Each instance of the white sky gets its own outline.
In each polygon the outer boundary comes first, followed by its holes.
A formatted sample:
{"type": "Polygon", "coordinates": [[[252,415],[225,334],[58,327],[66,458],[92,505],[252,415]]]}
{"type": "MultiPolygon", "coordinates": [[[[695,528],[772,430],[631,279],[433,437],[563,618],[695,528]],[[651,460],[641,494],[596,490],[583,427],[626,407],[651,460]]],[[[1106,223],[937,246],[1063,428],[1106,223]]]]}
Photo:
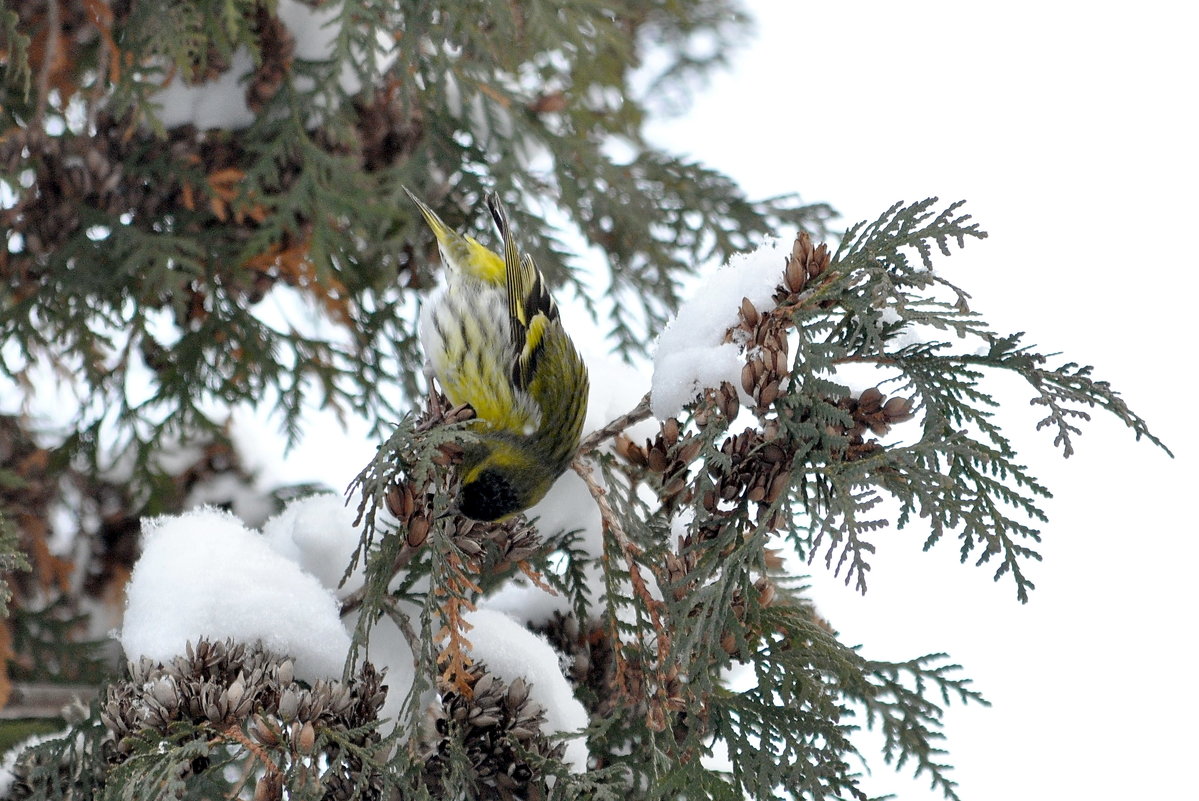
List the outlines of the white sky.
{"type": "MultiPolygon", "coordinates": [[[[699,92],[687,117],[654,126],[653,140],[729,172],[756,198],[792,190],[840,209],[845,224],[876,216],[896,200],[961,199],[991,236],[938,263],[998,330],[1028,331],[1028,342],[1097,368],[1175,451],[1174,461],[1103,418],[1086,428],[1070,461],[1056,456],[1047,433],[1035,433],[1026,394],[1011,393],[1002,414],[1026,461],[1054,492],[1030,604],[1019,605],[1009,580],[992,583],[990,569],[959,565],[954,541],[922,554],[924,530],[882,533],[867,596],[861,597],[813,566],[816,600],[847,642],[864,644],[866,655],[890,660],[947,650],[995,705],[950,712],[948,746],[962,798],[983,801],[1018,798],[1164,798],[1185,796],[1178,783],[1192,785],[1199,705],[1191,688],[1197,643],[1192,585],[1199,564],[1198,527],[1188,503],[1196,476],[1196,429],[1189,419],[1195,359],[1191,331],[1199,259],[1191,242],[1199,214],[1195,96],[1199,69],[1196,7],[1183,2],[1113,3],[758,2],[756,39],[734,58],[734,68],[699,92]]],[[[884,768],[876,770],[867,789],[918,801],[941,794],[884,768]]]]}

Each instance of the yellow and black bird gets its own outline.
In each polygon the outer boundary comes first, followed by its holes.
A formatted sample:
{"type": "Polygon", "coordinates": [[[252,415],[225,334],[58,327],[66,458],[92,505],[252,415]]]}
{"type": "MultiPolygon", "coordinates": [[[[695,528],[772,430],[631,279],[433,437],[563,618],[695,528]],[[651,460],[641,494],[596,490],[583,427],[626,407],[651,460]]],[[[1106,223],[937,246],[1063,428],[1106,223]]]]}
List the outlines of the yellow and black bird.
{"type": "Polygon", "coordinates": [[[409,192],[436,237],[446,270],[443,284],[422,309],[419,334],[433,373],[452,404],[469,404],[475,412],[478,442],[468,447],[459,471],[462,485],[458,506],[460,513],[481,521],[503,520],[537,503],[569,464],[577,448],[586,411],[589,385],[586,367],[562,325],[557,307],[531,256],[519,253],[503,206],[494,193],[485,200],[501,236],[502,257],[471,237],[452,232],[426,204],[409,192]]]}

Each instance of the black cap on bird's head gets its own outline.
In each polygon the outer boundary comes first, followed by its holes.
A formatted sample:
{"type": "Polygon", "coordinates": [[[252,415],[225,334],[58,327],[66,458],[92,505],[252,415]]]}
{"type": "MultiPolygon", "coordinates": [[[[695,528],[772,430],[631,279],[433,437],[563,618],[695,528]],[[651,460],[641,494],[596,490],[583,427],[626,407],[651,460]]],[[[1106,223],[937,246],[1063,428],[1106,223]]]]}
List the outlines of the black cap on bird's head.
{"type": "Polygon", "coordinates": [[[497,469],[485,469],[473,480],[462,485],[458,508],[461,514],[473,519],[486,522],[499,520],[521,511],[529,505],[508,477],[497,469]]]}

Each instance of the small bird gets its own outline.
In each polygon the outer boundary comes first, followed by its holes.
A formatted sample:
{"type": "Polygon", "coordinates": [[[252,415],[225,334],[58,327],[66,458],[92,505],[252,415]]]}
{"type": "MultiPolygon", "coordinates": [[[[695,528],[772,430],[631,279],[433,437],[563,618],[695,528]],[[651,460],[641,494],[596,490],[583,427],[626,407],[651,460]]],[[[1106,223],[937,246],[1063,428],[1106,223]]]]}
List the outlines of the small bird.
{"type": "Polygon", "coordinates": [[[538,503],[569,464],[578,446],[586,410],[589,384],[586,366],[563,327],[548,287],[530,255],[519,253],[503,205],[493,192],[485,200],[501,236],[502,257],[473,238],[453,232],[426,204],[406,189],[435,235],[446,270],[445,281],[421,311],[420,337],[432,370],[450,401],[456,405],[469,404],[475,412],[478,442],[467,447],[459,472],[461,483],[458,512],[480,521],[504,520],[538,503]]]}

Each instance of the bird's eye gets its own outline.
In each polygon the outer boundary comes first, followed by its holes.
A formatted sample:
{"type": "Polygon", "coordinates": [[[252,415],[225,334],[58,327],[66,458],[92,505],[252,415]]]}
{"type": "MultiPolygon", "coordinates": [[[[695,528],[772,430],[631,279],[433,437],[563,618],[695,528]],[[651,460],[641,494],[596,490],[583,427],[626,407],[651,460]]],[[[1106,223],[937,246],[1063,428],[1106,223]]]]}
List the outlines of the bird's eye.
{"type": "Polygon", "coordinates": [[[523,508],[517,490],[506,476],[494,469],[486,469],[473,481],[462,486],[460,509],[465,516],[482,521],[494,521],[519,511],[523,508]]]}

